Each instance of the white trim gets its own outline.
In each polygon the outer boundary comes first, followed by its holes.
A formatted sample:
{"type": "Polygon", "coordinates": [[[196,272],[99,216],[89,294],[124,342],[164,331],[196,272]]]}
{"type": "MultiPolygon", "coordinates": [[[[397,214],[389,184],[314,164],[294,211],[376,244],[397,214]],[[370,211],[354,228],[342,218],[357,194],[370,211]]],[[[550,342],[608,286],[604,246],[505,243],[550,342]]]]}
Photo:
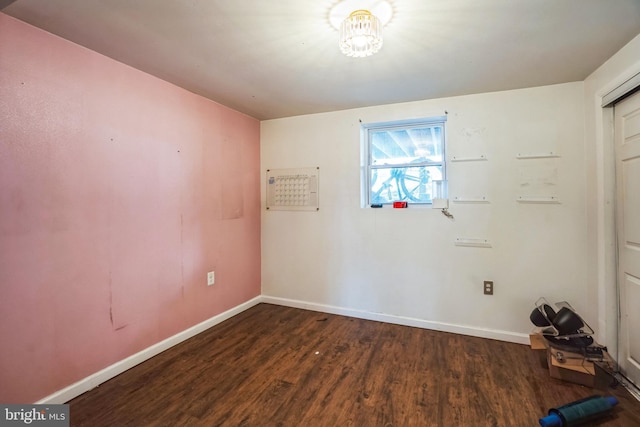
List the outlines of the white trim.
{"type": "Polygon", "coordinates": [[[474,327],[401,316],[381,313],[375,313],[362,310],[308,302],[277,297],[268,296],[262,295],[262,302],[272,304],[315,311],[325,313],[334,314],[363,319],[383,322],[400,325],[452,333],[490,339],[522,344],[529,344],[529,335],[525,334],[501,330],[474,327]]]}
{"type": "Polygon", "coordinates": [[[125,371],[190,338],[260,303],[265,303],[345,316],[400,325],[478,337],[522,344],[529,344],[529,335],[507,331],[473,327],[381,313],[375,313],[367,311],[276,297],[261,295],[189,328],[179,333],[109,366],[34,403],[37,404],[63,404],[115,377],[125,371]]]}
{"type": "Polygon", "coordinates": [[[640,87],[640,73],[637,73],[603,96],[601,102],[602,108],[605,108],[611,106],[618,101],[625,97],[629,95],[640,87]]]}
{"type": "Polygon", "coordinates": [[[633,81],[634,77],[640,75],[640,62],[635,62],[627,68],[594,89],[595,97],[585,100],[594,103],[595,118],[585,116],[585,120],[595,120],[596,205],[597,263],[597,297],[598,325],[596,337],[600,342],[606,342],[611,354],[617,361],[618,345],[618,325],[619,303],[617,295],[617,269],[615,207],[616,202],[615,189],[614,118],[612,102],[605,106],[605,98],[625,86],[626,82],[633,81]]]}
{"type": "Polygon", "coordinates": [[[252,299],[204,321],[128,357],[105,368],[34,403],[37,404],[62,404],[92,389],[125,371],[176,345],[262,302],[262,297],[258,296],[252,299]]]}
{"type": "MultiPolygon", "coordinates": [[[[378,169],[401,168],[416,165],[407,163],[401,164],[388,164],[374,165],[371,157],[372,153],[372,133],[376,131],[390,131],[433,126],[442,128],[442,160],[438,162],[425,161],[418,163],[417,166],[432,167],[441,167],[442,179],[446,180],[447,173],[446,156],[446,147],[447,141],[446,130],[447,114],[443,116],[439,116],[411,119],[397,120],[384,122],[364,123],[360,123],[361,167],[361,208],[367,208],[374,202],[371,198],[371,169],[378,169]]],[[[416,202],[415,205],[429,205],[432,203],[422,202],[416,202]]]]}

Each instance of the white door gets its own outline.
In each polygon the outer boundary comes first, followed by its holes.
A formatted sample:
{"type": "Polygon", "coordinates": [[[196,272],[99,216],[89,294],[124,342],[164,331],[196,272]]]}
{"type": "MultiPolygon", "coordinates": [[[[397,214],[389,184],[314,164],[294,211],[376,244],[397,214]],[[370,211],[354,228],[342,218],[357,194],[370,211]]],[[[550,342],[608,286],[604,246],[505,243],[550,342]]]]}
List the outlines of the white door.
{"type": "Polygon", "coordinates": [[[640,386],[640,92],[629,97],[614,106],[615,124],[616,175],[617,197],[616,207],[617,211],[618,263],[618,284],[620,296],[619,361],[621,373],[635,384],[640,386]]]}

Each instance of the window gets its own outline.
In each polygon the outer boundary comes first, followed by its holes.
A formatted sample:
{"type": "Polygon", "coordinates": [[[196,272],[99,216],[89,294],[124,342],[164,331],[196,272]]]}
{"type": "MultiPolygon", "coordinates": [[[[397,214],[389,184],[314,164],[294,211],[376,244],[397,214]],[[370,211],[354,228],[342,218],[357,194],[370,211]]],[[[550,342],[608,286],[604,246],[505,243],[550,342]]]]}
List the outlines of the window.
{"type": "Polygon", "coordinates": [[[446,179],[445,168],[445,127],[446,117],[434,117],[432,118],[382,123],[362,124],[363,171],[363,205],[368,206],[372,204],[390,204],[396,201],[405,201],[411,204],[430,204],[432,200],[432,181],[446,179]]]}

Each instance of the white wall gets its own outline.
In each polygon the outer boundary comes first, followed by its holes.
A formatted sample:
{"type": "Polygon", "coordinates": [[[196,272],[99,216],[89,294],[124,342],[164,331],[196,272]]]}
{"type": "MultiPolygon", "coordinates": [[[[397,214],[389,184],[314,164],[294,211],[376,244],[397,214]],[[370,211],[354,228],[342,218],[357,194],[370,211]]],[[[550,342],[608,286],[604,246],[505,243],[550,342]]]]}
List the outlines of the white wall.
{"type": "Polygon", "coordinates": [[[616,355],[617,313],[616,278],[615,203],[615,178],[613,140],[613,108],[601,109],[602,97],[634,75],[640,72],[640,36],[637,36],[584,81],[585,111],[585,136],[587,167],[587,173],[588,243],[588,307],[593,316],[599,341],[608,345],[610,354],[616,355]]]}
{"type": "Polygon", "coordinates": [[[541,295],[553,302],[567,300],[579,311],[586,309],[587,231],[584,132],[584,83],[576,83],[382,106],[263,121],[261,127],[262,206],[262,294],[276,302],[403,323],[526,343],[531,326],[528,316],[541,295]],[[448,158],[486,155],[489,161],[448,163],[450,197],[488,197],[490,204],[451,204],[450,211],[456,218],[452,222],[439,211],[412,206],[406,210],[360,208],[360,123],[444,115],[448,111],[447,134],[448,158]],[[293,168],[320,166],[320,212],[265,211],[264,176],[267,168],[293,168]],[[515,201],[520,195],[557,196],[561,204],[525,204],[515,201]],[[492,248],[455,247],[456,237],[489,239],[492,248]],[[538,154],[554,151],[559,158],[527,160],[516,159],[517,154],[538,154]],[[495,295],[483,296],[482,280],[495,281],[495,295]]]}

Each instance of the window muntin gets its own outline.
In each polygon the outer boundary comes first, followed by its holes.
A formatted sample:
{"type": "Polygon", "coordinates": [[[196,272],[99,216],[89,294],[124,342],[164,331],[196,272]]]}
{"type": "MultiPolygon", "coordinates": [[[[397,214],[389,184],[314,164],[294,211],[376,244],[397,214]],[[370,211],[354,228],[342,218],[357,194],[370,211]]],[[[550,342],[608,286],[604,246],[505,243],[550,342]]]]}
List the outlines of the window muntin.
{"type": "Polygon", "coordinates": [[[366,162],[366,174],[363,178],[366,183],[364,198],[366,205],[375,204],[389,204],[395,201],[405,201],[415,204],[432,204],[432,181],[445,179],[445,130],[444,125],[446,117],[378,124],[363,125],[363,139],[366,162]]]}

